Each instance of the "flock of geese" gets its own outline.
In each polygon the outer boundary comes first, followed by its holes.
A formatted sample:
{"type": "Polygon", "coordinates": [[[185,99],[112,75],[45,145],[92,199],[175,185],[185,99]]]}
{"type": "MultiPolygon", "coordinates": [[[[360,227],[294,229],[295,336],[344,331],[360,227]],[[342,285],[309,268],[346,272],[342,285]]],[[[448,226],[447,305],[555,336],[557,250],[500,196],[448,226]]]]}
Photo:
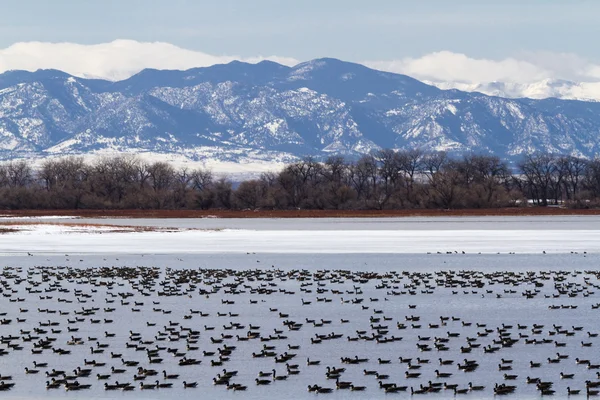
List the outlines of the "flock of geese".
{"type": "Polygon", "coordinates": [[[386,394],[434,395],[491,397],[495,395],[590,396],[600,395],[600,357],[594,355],[599,330],[592,309],[597,309],[599,271],[570,271],[488,272],[468,270],[427,272],[405,271],[376,272],[340,270],[223,269],[136,267],[95,267],[39,266],[30,268],[5,266],[0,273],[0,366],[0,391],[18,390],[22,382],[38,382],[40,389],[73,391],[96,390],[110,391],[224,389],[232,392],[302,387],[318,395],[342,390],[386,394]],[[529,317],[510,320],[481,311],[499,309],[499,315],[510,315],[504,308],[532,304],[529,317]],[[452,299],[468,295],[470,309],[456,309],[452,299]],[[5,366],[25,364],[22,370],[9,369],[5,366]]]}

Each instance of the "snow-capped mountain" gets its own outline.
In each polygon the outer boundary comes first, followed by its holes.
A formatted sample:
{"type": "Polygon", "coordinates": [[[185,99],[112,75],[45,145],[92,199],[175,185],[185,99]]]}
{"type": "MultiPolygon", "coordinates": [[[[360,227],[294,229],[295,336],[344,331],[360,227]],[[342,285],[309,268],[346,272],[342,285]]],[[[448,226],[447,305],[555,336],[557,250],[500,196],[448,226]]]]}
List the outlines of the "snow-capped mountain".
{"type": "Polygon", "coordinates": [[[125,80],[116,82],[77,78],[56,70],[41,70],[36,72],[12,71],[0,75],[0,154],[3,158],[115,152],[175,154],[193,160],[286,162],[308,155],[320,157],[332,154],[359,155],[380,148],[421,148],[429,150],[490,153],[509,158],[536,151],[592,157],[599,152],[600,103],[551,99],[542,100],[501,98],[456,90],[443,90],[403,75],[377,71],[364,66],[332,59],[319,59],[289,67],[266,61],[254,65],[238,62],[184,71],[145,70],[125,80]]]}
{"type": "Polygon", "coordinates": [[[566,80],[556,79],[546,79],[537,82],[529,83],[503,82],[472,83],[458,82],[426,82],[444,90],[453,89],[470,92],[478,92],[492,96],[511,98],[522,98],[541,99],[554,98],[566,100],[600,101],[600,82],[574,82],[566,80]]]}

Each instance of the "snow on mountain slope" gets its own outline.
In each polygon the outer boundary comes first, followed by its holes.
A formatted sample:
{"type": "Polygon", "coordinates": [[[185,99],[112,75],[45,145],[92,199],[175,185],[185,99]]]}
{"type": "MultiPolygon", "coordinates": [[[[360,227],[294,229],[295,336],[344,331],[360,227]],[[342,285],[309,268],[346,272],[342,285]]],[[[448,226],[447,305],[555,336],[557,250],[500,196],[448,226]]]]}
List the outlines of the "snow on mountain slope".
{"type": "MultiPolygon", "coordinates": [[[[270,62],[247,64],[239,62],[183,71],[145,70],[123,81],[115,82],[77,78],[59,71],[47,70],[34,72],[12,71],[0,75],[0,158],[56,156],[74,154],[105,154],[119,152],[163,155],[202,163],[246,165],[289,162],[305,156],[325,157],[332,154],[356,156],[381,148],[419,148],[459,153],[476,151],[511,158],[537,151],[592,157],[599,153],[597,138],[600,129],[600,103],[582,101],[514,99],[456,90],[443,90],[403,75],[377,71],[364,66],[333,59],[320,59],[289,67],[270,62]]],[[[549,80],[538,87],[528,86],[530,97],[567,90],[583,94],[592,89],[549,80]]],[[[526,89],[500,84],[490,85],[480,89],[495,94],[507,92],[512,95],[521,93],[526,89]]]]}
{"type": "Polygon", "coordinates": [[[492,96],[511,98],[524,98],[539,99],[556,98],[566,100],[600,101],[600,82],[582,82],[578,83],[565,80],[548,79],[537,82],[529,83],[501,82],[475,83],[451,82],[427,82],[443,90],[454,89],[469,92],[478,92],[492,96]]]}

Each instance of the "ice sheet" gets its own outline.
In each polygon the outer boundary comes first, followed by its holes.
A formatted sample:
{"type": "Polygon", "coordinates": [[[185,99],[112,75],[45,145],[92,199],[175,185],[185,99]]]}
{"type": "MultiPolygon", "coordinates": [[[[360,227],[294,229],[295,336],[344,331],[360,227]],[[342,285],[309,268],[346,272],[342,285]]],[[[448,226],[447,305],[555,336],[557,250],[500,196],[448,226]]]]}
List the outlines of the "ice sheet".
{"type": "Polygon", "coordinates": [[[42,253],[47,254],[62,253],[99,254],[105,253],[138,254],[142,253],[155,254],[240,253],[250,252],[265,253],[320,253],[324,254],[361,253],[393,253],[416,254],[444,252],[487,253],[514,253],[525,254],[583,252],[600,253],[600,230],[435,230],[354,230],[350,231],[306,230],[190,230],[170,232],[103,232],[95,228],[88,231],[60,225],[26,226],[26,231],[0,235],[0,253],[6,254],[25,253],[42,253]]]}

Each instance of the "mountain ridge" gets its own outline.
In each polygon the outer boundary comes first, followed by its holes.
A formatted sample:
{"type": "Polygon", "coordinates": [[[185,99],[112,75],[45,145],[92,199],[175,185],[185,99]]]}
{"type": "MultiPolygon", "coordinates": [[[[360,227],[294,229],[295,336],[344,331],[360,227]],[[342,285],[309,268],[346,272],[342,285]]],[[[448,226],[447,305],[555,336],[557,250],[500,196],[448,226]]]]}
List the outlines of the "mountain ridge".
{"type": "Polygon", "coordinates": [[[213,160],[243,163],[248,161],[287,162],[306,156],[323,157],[333,154],[359,156],[381,148],[417,148],[454,153],[477,152],[511,159],[536,151],[594,157],[599,151],[600,103],[552,99],[511,99],[451,89],[443,90],[404,75],[375,70],[362,65],[322,57],[290,67],[268,61],[252,64],[237,61],[182,71],[146,69],[122,81],[79,78],[57,70],[10,71],[0,75],[0,158],[39,157],[111,152],[178,154],[194,161],[213,160]]]}

